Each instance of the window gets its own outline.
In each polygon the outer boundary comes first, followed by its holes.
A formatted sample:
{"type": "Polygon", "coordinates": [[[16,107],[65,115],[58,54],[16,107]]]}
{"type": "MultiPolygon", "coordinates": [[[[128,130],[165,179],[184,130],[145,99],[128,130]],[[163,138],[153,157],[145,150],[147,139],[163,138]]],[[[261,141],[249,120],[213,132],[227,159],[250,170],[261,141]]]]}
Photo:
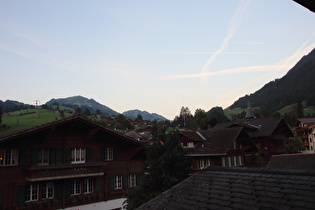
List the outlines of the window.
{"type": "Polygon", "coordinates": [[[243,161],[242,156],[237,156],[238,164],[239,165],[243,165],[243,161]]]}
{"type": "Polygon", "coordinates": [[[222,159],[221,157],[221,164],[222,166],[226,166],[225,160],[224,156],[222,159]]]}
{"type": "Polygon", "coordinates": [[[130,174],[129,177],[129,187],[135,187],[136,185],[136,175],[134,174],[130,174]]]}
{"type": "Polygon", "coordinates": [[[118,189],[122,189],[122,176],[115,176],[114,179],[114,189],[117,190],[118,189]]]}
{"type": "Polygon", "coordinates": [[[81,184],[80,180],[73,180],[72,182],[71,180],[70,194],[72,195],[76,195],[81,194],[81,184]]]}
{"type": "Polygon", "coordinates": [[[188,142],[187,145],[187,147],[194,147],[194,146],[193,142],[188,142]]]}
{"type": "Polygon", "coordinates": [[[42,185],[42,199],[50,199],[54,197],[54,186],[52,182],[49,182],[42,185]]]}
{"type": "Polygon", "coordinates": [[[18,149],[0,149],[0,166],[7,165],[17,165],[18,163],[18,149]]]}
{"type": "Polygon", "coordinates": [[[38,165],[48,165],[49,163],[49,149],[40,149],[38,152],[38,165]]]}
{"type": "Polygon", "coordinates": [[[105,150],[105,160],[113,160],[113,147],[106,147],[105,150]]]}
{"type": "Polygon", "coordinates": [[[38,186],[37,184],[34,184],[26,186],[25,191],[25,201],[27,202],[31,201],[35,201],[38,200],[38,186]]]}
{"type": "Polygon", "coordinates": [[[83,148],[74,148],[72,149],[71,150],[71,163],[85,163],[85,154],[86,150],[83,148]]]}
{"type": "Polygon", "coordinates": [[[93,179],[89,178],[87,179],[85,179],[84,182],[84,188],[83,192],[86,194],[94,192],[93,191],[93,179]]]}

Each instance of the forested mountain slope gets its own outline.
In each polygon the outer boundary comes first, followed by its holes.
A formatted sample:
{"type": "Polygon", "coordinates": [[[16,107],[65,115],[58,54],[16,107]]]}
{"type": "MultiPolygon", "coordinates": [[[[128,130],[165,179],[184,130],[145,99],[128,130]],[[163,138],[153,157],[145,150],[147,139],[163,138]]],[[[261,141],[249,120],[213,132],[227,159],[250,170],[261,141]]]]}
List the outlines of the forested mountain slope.
{"type": "Polygon", "coordinates": [[[231,109],[239,107],[240,108],[246,108],[248,104],[248,101],[250,101],[252,107],[259,107],[263,110],[268,110],[269,113],[272,113],[288,105],[296,103],[299,101],[306,101],[308,105],[315,106],[315,50],[314,48],[309,54],[301,58],[301,60],[284,76],[280,79],[270,82],[265,85],[259,90],[254,93],[240,98],[230,106],[231,109]]]}

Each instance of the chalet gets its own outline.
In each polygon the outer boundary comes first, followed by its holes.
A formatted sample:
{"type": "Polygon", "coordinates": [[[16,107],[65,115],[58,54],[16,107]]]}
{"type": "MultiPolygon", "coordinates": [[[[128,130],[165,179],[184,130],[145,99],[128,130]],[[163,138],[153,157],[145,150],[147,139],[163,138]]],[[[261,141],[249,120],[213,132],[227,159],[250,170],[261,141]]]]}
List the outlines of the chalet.
{"type": "Polygon", "coordinates": [[[123,197],[126,190],[139,184],[144,171],[143,143],[105,128],[79,116],[74,116],[13,133],[0,137],[0,209],[62,209],[74,206],[93,203],[103,204],[109,206],[113,209],[122,207],[123,197]]]}
{"type": "Polygon", "coordinates": [[[310,169],[315,170],[315,154],[309,153],[298,153],[296,154],[292,154],[276,155],[272,156],[267,166],[267,168],[280,169],[310,169]]]}
{"type": "Polygon", "coordinates": [[[255,209],[298,209],[309,210],[314,209],[315,203],[314,197],[315,193],[315,170],[275,169],[254,168],[238,167],[210,167],[193,175],[139,207],[138,210],[165,210],[188,209],[246,209],[250,210],[255,209]]]}
{"type": "Polygon", "coordinates": [[[299,118],[295,124],[294,127],[294,129],[297,135],[301,137],[302,140],[305,147],[305,151],[302,152],[305,153],[315,153],[315,118],[299,118]]]}
{"type": "Polygon", "coordinates": [[[238,122],[233,122],[218,124],[214,128],[224,128],[239,127],[243,127],[256,145],[259,150],[260,155],[261,155],[267,163],[272,155],[283,154],[285,151],[284,140],[290,137],[294,136],[291,130],[283,119],[284,118],[278,117],[280,118],[249,118],[237,121],[238,122]]]}
{"type": "Polygon", "coordinates": [[[195,171],[205,168],[209,166],[242,166],[249,163],[249,160],[244,158],[254,152],[257,152],[257,148],[243,128],[239,127],[233,128],[213,129],[207,130],[203,130],[198,132],[188,131],[180,131],[180,135],[179,139],[188,155],[192,158],[193,162],[192,169],[195,171]]]}

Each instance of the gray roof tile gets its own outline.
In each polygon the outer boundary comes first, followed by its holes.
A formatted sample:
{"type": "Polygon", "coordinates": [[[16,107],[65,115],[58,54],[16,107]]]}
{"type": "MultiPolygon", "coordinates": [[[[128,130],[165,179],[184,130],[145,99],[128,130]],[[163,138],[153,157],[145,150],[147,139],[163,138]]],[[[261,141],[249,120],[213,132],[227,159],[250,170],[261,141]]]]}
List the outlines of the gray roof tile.
{"type": "Polygon", "coordinates": [[[224,209],[313,209],[315,205],[315,170],[288,170],[237,168],[227,168],[211,167],[201,171],[165,192],[156,198],[138,208],[141,209],[224,209]]]}

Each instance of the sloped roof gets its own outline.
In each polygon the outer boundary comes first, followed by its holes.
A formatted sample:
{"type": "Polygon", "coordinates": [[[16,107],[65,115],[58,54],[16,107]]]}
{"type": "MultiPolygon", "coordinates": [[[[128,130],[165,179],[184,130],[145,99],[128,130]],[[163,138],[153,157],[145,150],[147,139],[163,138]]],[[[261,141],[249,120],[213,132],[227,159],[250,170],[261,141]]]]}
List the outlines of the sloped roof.
{"type": "Polygon", "coordinates": [[[315,118],[298,118],[296,123],[294,124],[296,125],[300,123],[307,124],[315,124],[315,118]]]}
{"type": "Polygon", "coordinates": [[[204,141],[204,147],[199,147],[197,146],[193,148],[185,148],[186,152],[191,155],[194,154],[198,154],[219,155],[223,155],[227,153],[233,143],[237,139],[241,132],[243,128],[241,127],[232,127],[234,128],[212,129],[199,131],[206,139],[206,141],[204,141]]]}
{"type": "Polygon", "coordinates": [[[78,115],[73,115],[75,116],[68,117],[58,120],[39,125],[14,132],[4,135],[0,136],[0,143],[8,141],[15,139],[45,130],[51,128],[53,128],[57,126],[61,126],[67,124],[67,123],[78,122],[85,123],[83,124],[89,125],[98,129],[105,132],[124,140],[130,143],[139,145],[143,145],[144,144],[132,138],[118,133],[93,122],[83,117],[78,115]]]}
{"type": "Polygon", "coordinates": [[[194,141],[203,141],[202,137],[200,135],[199,136],[197,132],[188,130],[180,130],[180,134],[181,134],[194,141]]]}
{"type": "Polygon", "coordinates": [[[220,167],[208,167],[171,188],[155,198],[142,205],[138,209],[164,210],[189,209],[282,209],[314,209],[315,203],[314,195],[315,195],[315,170],[275,170],[258,168],[220,167]]]}
{"type": "Polygon", "coordinates": [[[268,164],[267,168],[280,169],[314,169],[315,171],[315,154],[286,154],[284,155],[276,155],[272,156],[268,164]]]}

